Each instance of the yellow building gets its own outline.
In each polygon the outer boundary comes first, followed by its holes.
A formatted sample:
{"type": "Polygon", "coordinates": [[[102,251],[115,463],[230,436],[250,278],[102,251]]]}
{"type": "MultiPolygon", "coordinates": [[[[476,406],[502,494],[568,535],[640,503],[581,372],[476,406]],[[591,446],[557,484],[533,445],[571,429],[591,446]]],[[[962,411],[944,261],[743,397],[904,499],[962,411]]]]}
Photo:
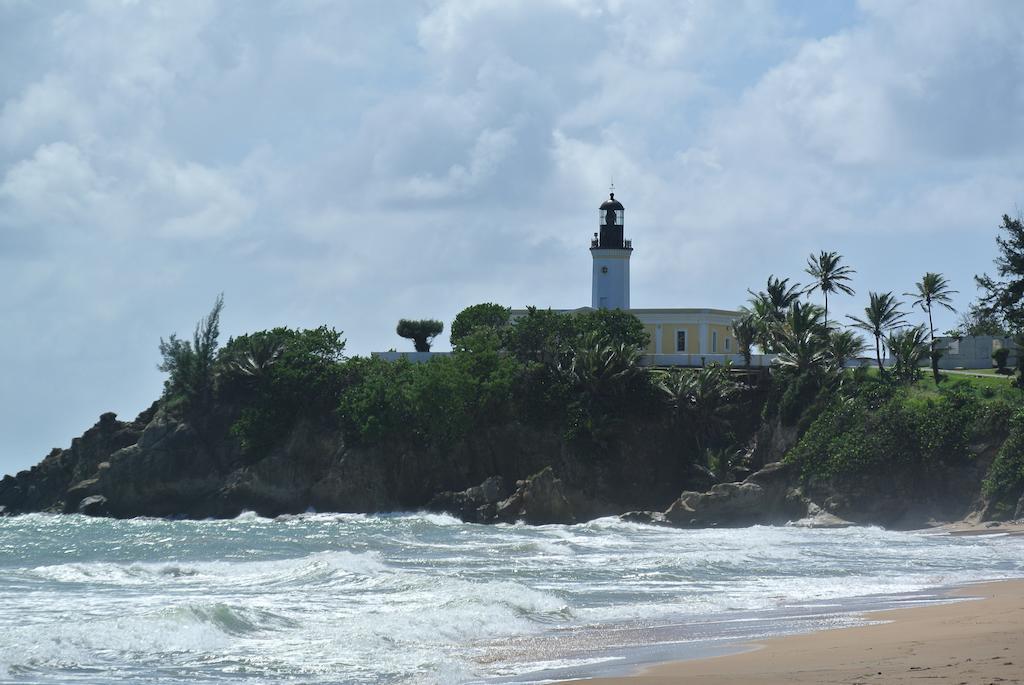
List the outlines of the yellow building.
{"type": "Polygon", "coordinates": [[[686,308],[682,309],[629,309],[643,323],[651,339],[646,354],[730,355],[737,354],[731,323],[740,315],[736,311],[713,309],[686,308]]]}

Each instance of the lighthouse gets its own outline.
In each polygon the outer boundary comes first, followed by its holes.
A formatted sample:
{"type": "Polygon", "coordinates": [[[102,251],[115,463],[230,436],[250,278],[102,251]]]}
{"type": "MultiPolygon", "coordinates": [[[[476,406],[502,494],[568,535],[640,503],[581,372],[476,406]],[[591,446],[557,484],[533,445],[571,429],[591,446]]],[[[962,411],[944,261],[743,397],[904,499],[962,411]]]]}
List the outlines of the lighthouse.
{"type": "Polygon", "coordinates": [[[631,240],[624,240],[624,207],[615,197],[613,191],[599,209],[599,230],[594,234],[590,249],[593,261],[592,290],[592,307],[596,309],[619,309],[626,310],[630,308],[629,285],[629,262],[632,251],[631,240]]]}

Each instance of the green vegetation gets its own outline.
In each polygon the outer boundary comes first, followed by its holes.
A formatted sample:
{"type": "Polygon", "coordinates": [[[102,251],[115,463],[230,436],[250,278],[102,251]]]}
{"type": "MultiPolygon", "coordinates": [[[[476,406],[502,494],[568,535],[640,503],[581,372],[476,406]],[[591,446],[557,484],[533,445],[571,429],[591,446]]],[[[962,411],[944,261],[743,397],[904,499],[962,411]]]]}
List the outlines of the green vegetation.
{"type": "Polygon", "coordinates": [[[418,320],[402,319],[397,323],[396,332],[400,337],[413,340],[415,352],[430,352],[432,340],[443,331],[443,322],[428,319],[418,320]]]}
{"type": "Polygon", "coordinates": [[[983,486],[985,494],[1012,512],[1015,498],[1024,496],[1024,408],[1018,408],[1009,423],[1009,434],[998,452],[983,486]]]}
{"type": "Polygon", "coordinates": [[[977,304],[978,316],[983,319],[997,322],[1005,329],[1014,334],[1024,332],[1024,219],[1020,216],[1012,220],[1008,215],[1003,215],[1001,229],[1007,237],[997,236],[996,240],[999,253],[995,261],[997,275],[1001,281],[984,274],[975,277],[977,285],[984,293],[977,304]]]}
{"type": "Polygon", "coordinates": [[[884,377],[885,371],[882,361],[881,342],[887,332],[904,325],[906,314],[898,309],[903,304],[894,298],[892,292],[884,293],[869,292],[869,304],[864,310],[864,319],[847,315],[854,322],[854,326],[866,331],[874,337],[875,341],[876,358],[879,371],[884,377]]]}
{"type": "Polygon", "coordinates": [[[824,324],[828,328],[828,294],[835,292],[841,292],[851,296],[855,291],[847,284],[856,271],[847,266],[840,264],[842,257],[838,253],[822,251],[816,256],[812,255],[808,258],[805,272],[812,277],[813,281],[804,292],[811,293],[819,289],[824,297],[824,324]]]}
{"type": "Polygon", "coordinates": [[[251,454],[266,451],[299,421],[321,421],[323,416],[330,416],[345,380],[343,355],[345,344],[340,332],[325,326],[314,329],[298,330],[280,328],[244,335],[229,341],[218,356],[218,395],[223,401],[241,406],[240,416],[232,426],[232,431],[240,440],[244,451],[251,454]]]}
{"type": "Polygon", "coordinates": [[[930,475],[947,468],[969,464],[974,457],[968,446],[979,437],[989,438],[1000,433],[1013,406],[1002,398],[987,398],[968,384],[951,385],[937,390],[930,383],[931,392],[924,394],[876,378],[851,386],[836,394],[810,425],[787,459],[798,465],[804,478],[819,477],[837,479],[864,478],[909,478],[930,475]]]}
{"type": "Polygon", "coordinates": [[[992,357],[997,366],[996,371],[1001,374],[1008,372],[1007,365],[1008,358],[1010,353],[1010,348],[1002,347],[997,349],[992,353],[992,357]]]}
{"type": "MultiPolygon", "coordinates": [[[[892,370],[893,378],[900,382],[907,382],[919,380],[921,374],[920,364],[929,354],[929,347],[923,325],[910,328],[904,328],[886,335],[886,345],[891,351],[894,363],[892,370]]],[[[936,383],[938,382],[937,367],[936,369],[936,383]]]]}
{"type": "Polygon", "coordinates": [[[450,341],[453,348],[457,348],[465,338],[478,329],[484,329],[494,331],[500,335],[509,325],[510,309],[494,303],[482,303],[468,307],[460,312],[453,321],[451,326],[450,341]]]}
{"type": "Polygon", "coordinates": [[[941,356],[940,352],[936,349],[933,318],[933,305],[938,305],[950,311],[956,311],[951,304],[951,295],[957,293],[949,287],[948,281],[939,273],[927,272],[919,283],[915,284],[916,292],[903,294],[916,298],[911,305],[921,308],[928,315],[929,347],[929,353],[934,380],[937,384],[940,380],[940,376],[938,363],[941,356]]]}
{"type": "Polygon", "coordinates": [[[223,305],[223,295],[218,295],[210,313],[196,324],[192,341],[180,339],[172,333],[166,341],[161,338],[159,348],[162,359],[159,369],[169,374],[164,388],[164,399],[167,404],[197,416],[210,407],[215,385],[215,364],[219,333],[219,320],[223,305]]]}

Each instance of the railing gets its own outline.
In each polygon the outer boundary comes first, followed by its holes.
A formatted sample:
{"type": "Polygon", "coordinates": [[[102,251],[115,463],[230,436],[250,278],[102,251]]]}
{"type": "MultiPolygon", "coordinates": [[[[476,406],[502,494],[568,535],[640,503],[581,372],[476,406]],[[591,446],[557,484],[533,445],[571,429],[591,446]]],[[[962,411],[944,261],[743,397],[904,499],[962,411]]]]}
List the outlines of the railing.
{"type": "MultiPolygon", "coordinates": [[[[745,361],[742,355],[734,354],[664,353],[662,354],[646,354],[641,356],[639,362],[640,366],[671,367],[685,367],[696,368],[718,364],[724,364],[727,360],[732,362],[734,368],[745,368],[745,361]]],[[[776,355],[751,355],[751,368],[757,368],[770,367],[776,355]]]]}
{"type": "MultiPolygon", "coordinates": [[[[609,245],[608,249],[632,249],[632,240],[623,240],[623,248],[613,248],[609,245]]],[[[590,246],[593,248],[599,248],[601,247],[599,238],[592,238],[590,246]]]]}

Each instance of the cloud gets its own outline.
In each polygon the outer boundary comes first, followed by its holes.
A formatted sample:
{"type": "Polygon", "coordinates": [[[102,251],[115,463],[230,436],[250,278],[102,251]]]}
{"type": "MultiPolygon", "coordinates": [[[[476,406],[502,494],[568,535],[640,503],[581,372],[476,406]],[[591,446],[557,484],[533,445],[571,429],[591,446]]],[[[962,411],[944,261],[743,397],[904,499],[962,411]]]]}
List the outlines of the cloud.
{"type": "MultiPolygon", "coordinates": [[[[187,332],[219,291],[226,292],[225,335],[273,325],[333,325],[345,330],[354,354],[403,344],[392,332],[400,316],[450,317],[479,300],[572,307],[589,302],[589,238],[611,177],[627,209],[627,232],[634,242],[632,299],[637,306],[735,306],[769,274],[798,275],[810,250],[837,249],[859,270],[857,289],[908,290],[918,271],[943,271],[968,300],[971,275],[989,268],[998,216],[1024,203],[1022,7],[1013,1],[816,3],[730,2],[630,3],[612,0],[498,2],[439,0],[410,3],[95,2],[74,5],[0,3],[0,263],[8,286],[0,315],[10,335],[0,341],[14,374],[0,392],[0,433],[19,436],[0,452],[0,465],[34,462],[51,444],[65,442],[106,408],[132,414],[160,391],[155,342],[172,331],[187,332]],[[64,386],[59,398],[39,388],[64,386]]],[[[839,298],[835,312],[858,303],[839,298]]]]}

